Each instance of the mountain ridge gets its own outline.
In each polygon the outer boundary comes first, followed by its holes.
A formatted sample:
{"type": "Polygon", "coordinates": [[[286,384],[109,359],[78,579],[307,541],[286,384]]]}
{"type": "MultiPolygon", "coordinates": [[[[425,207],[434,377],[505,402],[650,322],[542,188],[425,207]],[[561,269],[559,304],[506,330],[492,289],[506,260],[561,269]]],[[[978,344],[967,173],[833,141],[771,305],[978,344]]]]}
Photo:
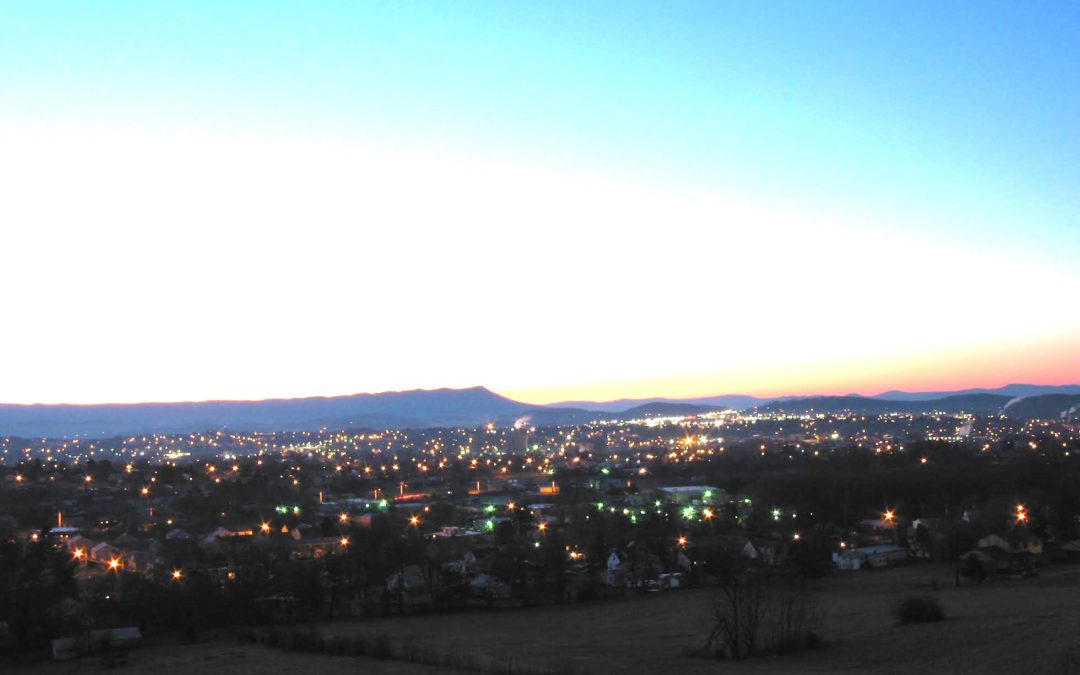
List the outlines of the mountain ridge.
{"type": "Polygon", "coordinates": [[[680,399],[659,397],[598,402],[571,402],[541,405],[516,401],[480,386],[459,389],[445,388],[293,398],[274,398],[250,401],[220,400],[173,402],[88,404],[0,404],[0,436],[31,438],[105,437],[153,433],[190,433],[224,429],[259,432],[373,428],[410,428],[476,426],[489,422],[505,426],[527,417],[533,425],[575,424],[601,419],[626,419],[638,416],[696,414],[725,409],[753,409],[763,412],[831,412],[850,411],[874,414],[893,412],[965,412],[973,414],[1048,415],[1056,418],[1080,404],[1080,385],[1032,385],[1014,384],[999,388],[926,393],[886,392],[877,396],[817,396],[762,398],[746,395],[725,395],[680,399]]]}

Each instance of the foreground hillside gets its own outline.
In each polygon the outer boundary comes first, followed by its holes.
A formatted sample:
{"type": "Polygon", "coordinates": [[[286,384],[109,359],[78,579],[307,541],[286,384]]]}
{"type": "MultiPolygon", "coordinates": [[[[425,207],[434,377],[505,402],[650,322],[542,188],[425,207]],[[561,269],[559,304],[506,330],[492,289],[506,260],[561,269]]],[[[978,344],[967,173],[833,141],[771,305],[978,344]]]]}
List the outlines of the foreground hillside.
{"type": "Polygon", "coordinates": [[[0,672],[24,675],[93,675],[108,673],[159,673],[163,675],[286,675],[307,672],[323,675],[430,675],[443,674],[456,675],[457,671],[434,668],[410,663],[352,657],[346,658],[323,655],[288,653],[255,644],[240,644],[230,641],[217,640],[195,644],[158,644],[127,652],[123,662],[109,661],[101,656],[61,662],[9,663],[0,660],[0,672]]]}
{"type": "MultiPolygon", "coordinates": [[[[1080,567],[1061,566],[1044,571],[1041,578],[954,587],[949,566],[917,566],[884,571],[838,574],[816,583],[810,595],[819,618],[818,632],[825,644],[820,648],[794,655],[723,663],[723,672],[786,673],[1043,673],[1080,672],[1059,668],[1060,659],[1080,653],[1080,635],[1074,631],[1080,623],[1080,567]],[[898,627],[892,611],[899,598],[927,593],[935,594],[947,613],[946,622],[898,627]]],[[[712,589],[692,589],[613,602],[494,613],[477,613],[455,616],[422,616],[327,626],[325,635],[355,631],[390,634],[405,643],[448,651],[486,654],[543,672],[545,668],[576,672],[712,674],[719,670],[716,659],[688,655],[700,650],[709,632],[712,589]]]]}
{"type": "MultiPolygon", "coordinates": [[[[819,648],[792,655],[723,662],[698,655],[709,629],[712,589],[695,589],[637,596],[625,600],[519,610],[495,610],[446,615],[424,615],[322,624],[322,636],[388,636],[402,653],[417,647],[448,655],[483,655],[485,663],[505,663],[515,672],[643,674],[674,671],[688,675],[718,673],[937,673],[960,674],[1005,673],[1060,674],[1080,672],[1080,635],[1074,630],[1080,623],[1080,567],[1061,566],[1045,569],[1039,578],[954,587],[949,566],[916,566],[883,571],[837,574],[814,583],[808,594],[818,616],[817,627],[823,643],[819,648]],[[949,618],[940,623],[898,626],[892,611],[898,598],[929,593],[938,599],[949,618]]],[[[224,640],[194,645],[160,645],[132,651],[128,656],[131,673],[159,670],[180,675],[207,675],[218,673],[273,675],[310,669],[323,673],[367,673],[393,675],[450,672],[410,663],[356,657],[294,653],[224,640]]],[[[49,675],[107,672],[107,665],[93,658],[70,662],[38,664],[31,670],[49,675]]],[[[10,672],[30,672],[29,667],[13,667],[10,672]]]]}

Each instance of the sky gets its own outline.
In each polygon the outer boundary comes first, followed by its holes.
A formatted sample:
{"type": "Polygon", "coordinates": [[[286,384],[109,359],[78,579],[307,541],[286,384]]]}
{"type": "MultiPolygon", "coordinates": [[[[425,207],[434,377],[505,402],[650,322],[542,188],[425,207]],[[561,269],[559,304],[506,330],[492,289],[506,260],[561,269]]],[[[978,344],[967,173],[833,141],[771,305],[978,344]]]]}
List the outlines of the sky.
{"type": "Polygon", "coordinates": [[[269,398],[479,385],[528,402],[655,396],[830,394],[1080,382],[1080,40],[1080,6],[1075,3],[561,2],[308,3],[147,2],[0,3],[0,403],[77,403],[269,398]]]}

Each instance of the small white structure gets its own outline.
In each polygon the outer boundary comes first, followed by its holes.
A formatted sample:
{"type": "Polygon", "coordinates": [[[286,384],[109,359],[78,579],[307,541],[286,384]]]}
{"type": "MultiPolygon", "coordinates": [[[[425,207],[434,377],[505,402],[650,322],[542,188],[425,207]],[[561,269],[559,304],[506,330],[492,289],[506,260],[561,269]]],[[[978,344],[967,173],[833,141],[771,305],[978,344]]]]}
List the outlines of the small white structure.
{"type": "Polygon", "coordinates": [[[140,644],[142,637],[138,627],[124,627],[109,629],[93,630],[77,636],[58,638],[51,641],[53,659],[58,660],[66,660],[75,658],[85,653],[106,648],[127,648],[140,644]]]}
{"type": "Polygon", "coordinates": [[[622,565],[624,558],[618,551],[612,550],[606,562],[606,568],[601,574],[601,582],[606,585],[614,587],[624,585],[628,576],[627,572],[622,565]]]}
{"type": "Polygon", "coordinates": [[[471,573],[476,567],[477,559],[471,550],[466,550],[460,559],[446,562],[442,564],[442,569],[448,571],[464,576],[471,573]]]}
{"type": "Polygon", "coordinates": [[[727,495],[725,490],[711,486],[701,485],[690,485],[688,486],[674,486],[657,488],[658,492],[662,495],[665,500],[681,505],[689,504],[693,502],[722,504],[727,502],[727,495]]]}
{"type": "Polygon", "coordinates": [[[682,587],[682,573],[677,572],[675,573],[668,573],[660,574],[658,578],[658,587],[662,590],[674,589],[682,587]]]}
{"type": "Polygon", "coordinates": [[[840,570],[857,570],[867,568],[882,568],[905,562],[909,557],[907,549],[892,545],[880,545],[857,548],[847,549],[832,553],[832,560],[840,570]]]}
{"type": "Polygon", "coordinates": [[[496,599],[510,597],[510,587],[504,582],[496,577],[485,574],[479,574],[473,580],[470,585],[474,592],[485,597],[496,599]]]}
{"type": "Polygon", "coordinates": [[[120,550],[105,542],[101,542],[94,546],[90,550],[90,559],[97,562],[107,562],[114,558],[118,558],[121,554],[120,550]]]}

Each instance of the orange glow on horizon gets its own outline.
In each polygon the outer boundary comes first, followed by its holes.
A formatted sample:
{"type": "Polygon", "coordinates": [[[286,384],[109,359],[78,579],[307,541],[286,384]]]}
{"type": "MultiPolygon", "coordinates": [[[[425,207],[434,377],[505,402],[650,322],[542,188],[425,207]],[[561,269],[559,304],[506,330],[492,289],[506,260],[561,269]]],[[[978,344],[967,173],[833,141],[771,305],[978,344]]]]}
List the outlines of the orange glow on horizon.
{"type": "Polygon", "coordinates": [[[736,394],[764,397],[862,394],[870,396],[891,390],[916,391],[946,391],[976,388],[995,388],[1014,383],[1050,386],[1080,383],[1080,333],[1055,339],[975,346],[938,352],[850,359],[809,364],[774,365],[604,383],[586,383],[499,391],[509,398],[532,404],[547,404],[568,401],[606,401],[655,397],[691,398],[736,394]]]}

